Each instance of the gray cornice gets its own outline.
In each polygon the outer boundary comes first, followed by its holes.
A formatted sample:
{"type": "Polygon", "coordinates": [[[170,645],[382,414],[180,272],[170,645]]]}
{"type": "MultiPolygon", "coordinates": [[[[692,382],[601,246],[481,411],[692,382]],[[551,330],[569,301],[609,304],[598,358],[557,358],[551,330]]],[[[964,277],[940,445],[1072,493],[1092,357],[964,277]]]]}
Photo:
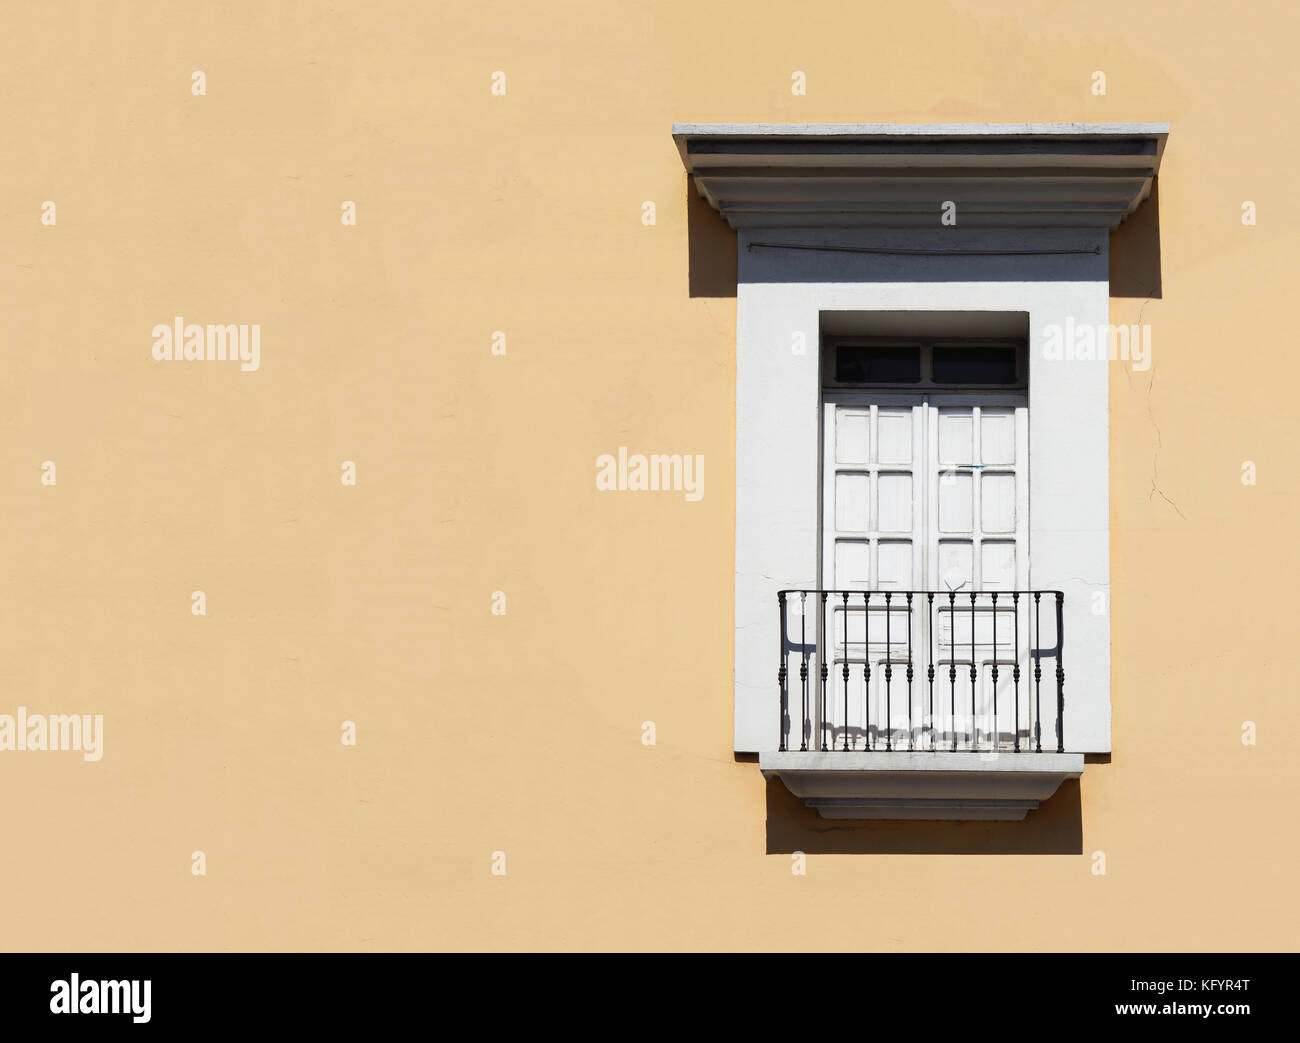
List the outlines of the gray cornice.
{"type": "Polygon", "coordinates": [[[801,125],[675,124],[672,132],[685,166],[701,195],[735,228],[822,227],[938,227],[941,203],[955,202],[959,227],[1070,227],[1115,228],[1149,195],[1169,131],[1168,124],[976,124],[893,125],[889,124],[801,125]]]}

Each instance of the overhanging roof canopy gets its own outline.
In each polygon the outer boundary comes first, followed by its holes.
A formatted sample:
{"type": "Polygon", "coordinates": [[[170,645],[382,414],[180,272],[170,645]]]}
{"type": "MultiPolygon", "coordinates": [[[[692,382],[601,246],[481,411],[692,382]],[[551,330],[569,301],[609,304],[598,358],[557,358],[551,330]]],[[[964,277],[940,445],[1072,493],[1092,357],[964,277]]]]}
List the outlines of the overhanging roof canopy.
{"type": "Polygon", "coordinates": [[[1003,124],[893,125],[889,124],[721,125],[674,124],[673,137],[699,192],[734,228],[813,227],[936,228],[943,202],[955,202],[958,227],[1081,227],[1114,229],[1146,199],[1158,170],[1169,128],[1167,124],[1003,124]]]}

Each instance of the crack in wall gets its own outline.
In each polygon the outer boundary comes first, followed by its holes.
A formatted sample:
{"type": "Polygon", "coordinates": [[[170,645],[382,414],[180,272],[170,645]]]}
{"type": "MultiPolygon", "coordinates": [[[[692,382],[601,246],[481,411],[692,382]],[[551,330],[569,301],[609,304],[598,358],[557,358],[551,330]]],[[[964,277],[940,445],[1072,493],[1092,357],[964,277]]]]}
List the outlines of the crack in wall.
{"type": "Polygon", "coordinates": [[[1156,434],[1156,446],[1153,452],[1151,475],[1151,490],[1148,497],[1148,503],[1157,494],[1186,521],[1186,516],[1179,507],[1160,487],[1158,483],[1158,460],[1160,451],[1162,447],[1162,436],[1159,426],[1155,420],[1151,404],[1151,395],[1154,384],[1154,370],[1148,384],[1147,399],[1147,416],[1156,434]]]}
{"type": "MultiPolygon", "coordinates": [[[[1148,384],[1146,400],[1146,408],[1147,418],[1156,434],[1156,444],[1153,450],[1148,503],[1157,495],[1176,511],[1180,518],[1187,520],[1185,515],[1175,501],[1170,498],[1159,485],[1158,458],[1163,445],[1162,434],[1158,424],[1155,420],[1151,400],[1155,376],[1155,370],[1153,366],[1148,384]]],[[[1139,310],[1137,325],[1141,329],[1143,316],[1146,308],[1153,298],[1150,294],[1144,300],[1139,310]]],[[[1132,387],[1131,378],[1126,370],[1126,375],[1130,388],[1132,387]]]]}

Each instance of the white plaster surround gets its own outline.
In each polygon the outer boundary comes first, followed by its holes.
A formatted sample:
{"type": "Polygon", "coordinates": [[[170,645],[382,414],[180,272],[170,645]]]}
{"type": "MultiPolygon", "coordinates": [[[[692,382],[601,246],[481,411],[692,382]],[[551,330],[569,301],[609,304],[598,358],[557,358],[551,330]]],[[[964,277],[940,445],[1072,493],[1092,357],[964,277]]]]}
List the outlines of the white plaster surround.
{"type": "Polygon", "coordinates": [[[819,587],[821,380],[818,345],[822,312],[1024,312],[1029,314],[1030,588],[1064,590],[1065,751],[1085,753],[1110,752],[1108,367],[1105,361],[1049,360],[1044,357],[1044,329],[1049,325],[1105,325],[1108,321],[1107,232],[1088,230],[881,232],[782,229],[740,234],[737,334],[735,612],[735,751],[776,751],[779,739],[777,590],[819,587]],[[941,242],[966,249],[1081,249],[1079,254],[1011,256],[911,256],[749,249],[752,240],[864,247],[892,243],[941,242]],[[1052,278],[989,278],[1032,267],[1052,278]],[[808,349],[803,355],[792,351],[796,332],[803,332],[808,349]],[[1101,592],[1107,612],[1093,614],[1094,594],[1101,592]]]}

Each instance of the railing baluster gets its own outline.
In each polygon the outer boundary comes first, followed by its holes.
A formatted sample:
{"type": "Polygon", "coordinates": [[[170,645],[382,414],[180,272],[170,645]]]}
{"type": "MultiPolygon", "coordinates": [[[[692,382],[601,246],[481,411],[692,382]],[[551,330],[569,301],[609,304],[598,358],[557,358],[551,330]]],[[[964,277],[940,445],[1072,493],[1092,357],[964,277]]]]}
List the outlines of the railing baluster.
{"type": "Polygon", "coordinates": [[[1020,592],[1013,592],[1014,663],[1013,672],[1014,696],[1015,700],[1014,735],[1014,752],[1020,752],[1019,729],[1019,689],[1020,677],[1018,604],[1020,592]]]}
{"type": "Polygon", "coordinates": [[[929,698],[928,724],[930,732],[930,749],[934,752],[936,743],[934,721],[934,680],[935,674],[933,650],[934,642],[934,634],[933,592],[927,592],[927,667],[929,698]]]}
{"type": "Polygon", "coordinates": [[[1057,700],[1058,706],[1057,719],[1058,753],[1064,753],[1064,701],[1063,636],[1063,593],[1058,591],[1056,595],[1057,679],[1057,700]]]}
{"type": "Polygon", "coordinates": [[[907,630],[908,652],[907,668],[908,714],[909,729],[908,736],[908,751],[914,751],[913,694],[913,672],[912,623],[912,609],[913,593],[909,591],[906,596],[907,600],[907,615],[908,623],[907,630]]]}
{"type": "Polygon", "coordinates": [[[971,703],[972,709],[970,729],[970,739],[972,752],[977,749],[976,704],[976,689],[977,673],[975,649],[976,611],[976,594],[973,590],[970,594],[971,608],[971,664],[970,668],[971,688],[971,703]]]}
{"type": "Polygon", "coordinates": [[[827,695],[827,682],[829,671],[827,660],[827,650],[829,643],[825,639],[827,591],[821,591],[820,634],[818,650],[818,657],[820,662],[821,694],[820,700],[821,716],[819,723],[821,735],[820,747],[822,752],[827,752],[827,726],[829,715],[829,705],[827,695]]]}
{"type": "Polygon", "coordinates": [[[991,677],[993,693],[993,705],[992,730],[993,750],[999,750],[1000,742],[998,727],[998,699],[997,692],[998,670],[997,615],[997,592],[991,592],[992,610],[992,658],[991,677]]]}
{"type": "Polygon", "coordinates": [[[870,729],[870,679],[871,675],[869,634],[870,598],[870,592],[864,592],[864,749],[870,752],[872,748],[872,739],[870,729]]]}
{"type": "Polygon", "coordinates": [[[801,751],[807,751],[807,740],[810,729],[809,712],[808,668],[809,664],[806,637],[806,591],[800,591],[801,607],[801,637],[800,646],[802,659],[801,664],[802,709],[801,726],[801,751]]]}
{"type": "Polygon", "coordinates": [[[957,752],[957,739],[955,709],[955,685],[956,673],[955,646],[955,592],[951,590],[949,594],[950,604],[950,686],[950,726],[952,737],[952,751],[957,752]]]}
{"type": "Polygon", "coordinates": [[[787,706],[788,702],[787,683],[787,655],[786,651],[787,619],[785,592],[778,593],[780,626],[780,651],[778,677],[780,692],[779,749],[782,752],[786,751],[787,741],[787,706]]]}
{"type": "Polygon", "coordinates": [[[892,718],[891,695],[892,665],[891,618],[892,613],[890,605],[892,593],[887,591],[885,595],[886,609],[886,637],[885,660],[886,695],[886,706],[885,725],[887,744],[887,751],[892,751],[892,718]]]}
{"type": "Polygon", "coordinates": [[[848,690],[850,673],[848,647],[848,631],[849,627],[848,604],[848,592],[843,592],[843,668],[842,672],[844,691],[844,718],[843,722],[844,734],[844,750],[848,752],[849,746],[848,706],[849,694],[848,690]]]}
{"type": "Polygon", "coordinates": [[[1039,610],[1040,604],[1040,592],[1033,592],[1034,600],[1034,639],[1033,646],[1035,698],[1034,729],[1035,752],[1041,752],[1041,630],[1039,610]]]}

